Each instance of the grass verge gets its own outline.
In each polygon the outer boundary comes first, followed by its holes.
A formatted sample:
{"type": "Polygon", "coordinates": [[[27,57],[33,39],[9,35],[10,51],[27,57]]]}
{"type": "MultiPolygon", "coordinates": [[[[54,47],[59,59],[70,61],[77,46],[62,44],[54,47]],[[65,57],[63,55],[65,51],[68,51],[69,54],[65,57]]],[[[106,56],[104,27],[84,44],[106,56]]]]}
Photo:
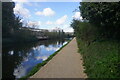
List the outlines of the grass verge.
{"type": "Polygon", "coordinates": [[[69,44],[69,42],[72,40],[69,40],[68,43],[61,47],[61,48],[51,55],[44,61],[43,62],[38,64],[25,76],[19,79],[20,80],[25,80],[36,73],[36,72],[40,70],[40,68],[49,62],[56,54],[68,44],[69,44]]]}
{"type": "Polygon", "coordinates": [[[100,41],[92,42],[89,46],[83,41],[79,39],[77,39],[78,46],[79,48],[79,52],[82,54],[85,68],[85,73],[87,73],[88,78],[120,78],[120,70],[119,66],[120,68],[120,63],[119,58],[120,60],[119,52],[120,48],[119,47],[120,43],[119,43],[116,41],[100,41]]]}

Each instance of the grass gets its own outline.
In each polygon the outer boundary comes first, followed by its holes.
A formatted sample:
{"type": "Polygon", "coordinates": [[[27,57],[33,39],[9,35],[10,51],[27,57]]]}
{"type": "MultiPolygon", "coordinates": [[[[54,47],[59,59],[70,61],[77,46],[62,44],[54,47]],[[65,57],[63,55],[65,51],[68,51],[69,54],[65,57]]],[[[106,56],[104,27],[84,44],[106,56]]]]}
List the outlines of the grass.
{"type": "Polygon", "coordinates": [[[68,44],[69,44],[69,42],[72,40],[69,40],[68,43],[61,47],[61,48],[51,55],[44,61],[43,62],[38,64],[25,76],[19,79],[20,80],[25,80],[36,73],[36,72],[40,70],[40,68],[49,62],[56,54],[68,44]]]}
{"type": "Polygon", "coordinates": [[[89,79],[90,78],[120,78],[120,68],[117,67],[120,67],[120,61],[117,59],[120,59],[120,57],[118,53],[120,48],[119,47],[120,43],[119,43],[115,41],[100,41],[92,42],[89,46],[83,41],[79,39],[77,39],[79,50],[80,53],[82,54],[84,62],[85,69],[85,73],[87,73],[89,79]]]}

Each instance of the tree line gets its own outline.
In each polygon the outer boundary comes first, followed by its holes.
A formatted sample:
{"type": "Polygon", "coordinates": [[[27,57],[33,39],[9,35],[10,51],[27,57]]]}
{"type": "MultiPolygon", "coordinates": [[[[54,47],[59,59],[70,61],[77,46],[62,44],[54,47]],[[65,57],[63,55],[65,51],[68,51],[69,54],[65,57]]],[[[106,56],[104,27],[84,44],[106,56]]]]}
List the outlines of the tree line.
{"type": "Polygon", "coordinates": [[[3,2],[2,5],[2,41],[5,42],[23,42],[36,41],[38,40],[37,37],[39,34],[42,38],[42,36],[46,36],[50,38],[48,39],[57,38],[62,38],[67,37],[67,36],[63,30],[55,31],[50,31],[52,32],[48,31],[47,32],[45,31],[34,31],[35,28],[31,29],[30,28],[28,25],[24,25],[23,26],[24,22],[21,22],[21,18],[20,17],[15,15],[13,9],[15,7],[15,3],[13,2],[3,2]]]}
{"type": "Polygon", "coordinates": [[[74,19],[71,24],[71,27],[73,27],[75,31],[76,36],[81,38],[81,39],[89,41],[93,41],[97,39],[112,39],[119,40],[120,38],[120,11],[120,2],[108,3],[104,2],[90,3],[92,2],[85,3],[87,2],[81,2],[79,8],[81,15],[83,19],[82,21],[78,20],[76,20],[74,19]]]}
{"type": "Polygon", "coordinates": [[[85,73],[87,74],[88,78],[120,78],[120,59],[119,55],[120,45],[119,39],[120,41],[120,2],[108,2],[110,3],[102,2],[93,3],[91,2],[81,2],[79,8],[79,10],[83,19],[81,20],[73,19],[72,24],[71,22],[71,27],[73,27],[75,36],[77,37],[77,40],[79,51],[81,54],[83,58],[84,64],[83,64],[85,68],[85,73]]]}

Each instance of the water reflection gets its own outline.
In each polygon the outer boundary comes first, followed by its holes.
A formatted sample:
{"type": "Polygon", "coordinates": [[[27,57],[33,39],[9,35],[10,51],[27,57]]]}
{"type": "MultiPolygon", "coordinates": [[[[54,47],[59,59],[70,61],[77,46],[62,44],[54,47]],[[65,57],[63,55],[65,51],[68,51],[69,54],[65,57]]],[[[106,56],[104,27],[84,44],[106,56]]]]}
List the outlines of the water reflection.
{"type": "Polygon", "coordinates": [[[3,49],[1,50],[3,50],[2,54],[3,58],[2,62],[3,60],[3,66],[2,64],[3,68],[3,73],[2,71],[3,78],[11,78],[16,79],[14,78],[19,78],[26,75],[36,64],[40,63],[45,60],[52,54],[56,51],[61,47],[67,43],[67,40],[45,40],[47,41],[42,41],[26,44],[18,44],[6,45],[8,46],[3,45],[3,49]]]}

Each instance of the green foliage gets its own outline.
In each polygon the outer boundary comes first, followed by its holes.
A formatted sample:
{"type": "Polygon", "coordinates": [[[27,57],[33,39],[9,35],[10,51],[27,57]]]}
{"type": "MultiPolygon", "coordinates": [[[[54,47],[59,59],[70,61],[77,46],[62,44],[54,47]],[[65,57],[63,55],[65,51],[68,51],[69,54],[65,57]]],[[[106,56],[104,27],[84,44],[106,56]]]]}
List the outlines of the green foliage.
{"type": "Polygon", "coordinates": [[[86,72],[89,78],[120,78],[119,74],[120,76],[119,64],[120,66],[120,64],[118,60],[120,57],[117,55],[119,55],[118,52],[119,48],[118,50],[118,46],[120,43],[118,44],[117,42],[113,41],[104,41],[98,42],[100,41],[92,43],[88,46],[87,46],[86,42],[79,39],[77,39],[78,43],[79,51],[83,56],[84,64],[85,68],[85,72],[86,72]]]}
{"type": "Polygon", "coordinates": [[[98,31],[102,33],[100,34],[107,38],[116,38],[118,39],[119,38],[120,30],[120,26],[119,28],[120,22],[120,8],[119,10],[120,4],[119,6],[120,2],[112,3],[113,2],[109,3],[102,2],[94,3],[87,3],[83,2],[85,3],[80,3],[81,6],[79,7],[81,12],[81,14],[83,18],[83,20],[87,20],[91,23],[95,25],[101,29],[98,31]]]}
{"type": "Polygon", "coordinates": [[[3,20],[2,25],[2,34],[3,42],[9,42],[7,43],[11,42],[9,43],[18,42],[23,42],[32,41],[36,40],[36,39],[31,30],[27,29],[19,29],[23,27],[22,26],[23,23],[19,21],[21,20],[19,16],[17,18],[14,14],[13,8],[15,7],[15,3],[13,2],[3,2],[2,5],[2,9],[3,7],[2,12],[2,22],[3,20]]]}
{"type": "Polygon", "coordinates": [[[13,40],[16,42],[26,42],[37,41],[37,39],[35,35],[34,35],[32,31],[23,29],[21,30],[14,31],[17,33],[15,34],[13,34],[13,40]]]}
{"type": "Polygon", "coordinates": [[[7,3],[9,2],[3,2],[2,5],[2,33],[3,37],[9,36],[8,37],[12,34],[10,33],[12,33],[14,24],[15,16],[13,12],[13,8],[15,7],[15,3],[11,2],[7,3]]]}
{"type": "Polygon", "coordinates": [[[62,31],[64,30],[57,32],[59,31],[53,31],[49,32],[49,31],[44,33],[45,35],[49,37],[49,39],[60,38],[65,38],[66,36],[65,32],[62,31]]]}
{"type": "Polygon", "coordinates": [[[90,24],[91,23],[86,22],[82,22],[77,20],[73,20],[72,24],[71,22],[71,28],[72,26],[75,32],[76,37],[80,38],[88,43],[88,44],[95,40],[99,34],[98,35],[97,28],[95,26],[90,24]]]}
{"type": "Polygon", "coordinates": [[[81,2],[80,5],[79,10],[80,8],[81,15],[83,18],[83,22],[77,20],[73,20],[72,24],[71,22],[71,27],[73,27],[75,34],[77,38],[78,48],[79,46],[79,52],[82,54],[84,62],[85,70],[88,76],[88,78],[120,78],[120,68],[119,70],[120,63],[119,58],[120,60],[119,54],[119,50],[120,50],[119,46],[120,44],[119,40],[120,30],[120,11],[119,7],[120,7],[119,3],[105,3],[101,2],[99,3],[90,3],[81,2]]]}

